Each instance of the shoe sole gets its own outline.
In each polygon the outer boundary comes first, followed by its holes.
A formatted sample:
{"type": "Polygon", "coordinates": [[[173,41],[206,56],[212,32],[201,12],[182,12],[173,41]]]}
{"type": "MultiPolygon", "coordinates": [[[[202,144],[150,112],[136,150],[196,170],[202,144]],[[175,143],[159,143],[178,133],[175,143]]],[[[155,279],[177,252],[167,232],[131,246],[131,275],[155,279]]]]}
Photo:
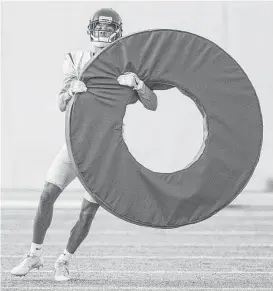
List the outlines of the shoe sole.
{"type": "Polygon", "coordinates": [[[38,265],[40,266],[35,266],[28,270],[28,272],[24,274],[17,274],[11,273],[11,275],[19,277],[26,276],[30,271],[34,269],[38,269],[38,270],[44,266],[42,265],[38,265]]]}

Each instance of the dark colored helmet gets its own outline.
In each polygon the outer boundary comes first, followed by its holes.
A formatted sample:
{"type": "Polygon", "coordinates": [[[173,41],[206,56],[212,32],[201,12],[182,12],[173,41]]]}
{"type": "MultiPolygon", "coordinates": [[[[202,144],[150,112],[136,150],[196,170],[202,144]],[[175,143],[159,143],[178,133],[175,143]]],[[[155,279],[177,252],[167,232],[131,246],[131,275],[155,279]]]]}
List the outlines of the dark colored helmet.
{"type": "Polygon", "coordinates": [[[87,32],[90,36],[90,40],[100,46],[104,46],[114,41],[122,36],[122,21],[120,15],[114,10],[110,8],[103,8],[94,13],[93,17],[90,19],[87,32]],[[96,29],[96,28],[99,24],[101,25],[105,25],[105,24],[113,26],[114,30],[114,32],[110,34],[107,37],[103,36],[99,36],[104,32],[105,34],[106,30],[104,29],[96,29]]]}

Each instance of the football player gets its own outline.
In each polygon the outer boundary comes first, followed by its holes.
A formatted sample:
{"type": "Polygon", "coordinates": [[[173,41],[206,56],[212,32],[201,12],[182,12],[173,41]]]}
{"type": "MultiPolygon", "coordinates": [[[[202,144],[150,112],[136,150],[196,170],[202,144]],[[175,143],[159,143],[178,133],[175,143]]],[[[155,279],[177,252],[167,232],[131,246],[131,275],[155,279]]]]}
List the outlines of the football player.
{"type": "MultiPolygon", "coordinates": [[[[52,221],[54,203],[68,184],[76,178],[68,153],[66,144],[64,144],[57,155],[50,168],[47,174],[34,221],[32,242],[28,253],[24,255],[20,263],[11,270],[11,275],[23,276],[33,269],[42,267],[44,263],[43,252],[43,244],[46,233],[52,221]]],[[[88,33],[90,37],[91,45],[89,51],[70,53],[66,54],[63,67],[64,71],[64,82],[63,87],[59,95],[59,108],[63,113],[66,109],[68,104],[76,93],[85,92],[87,89],[84,83],[79,79],[85,64],[97,55],[102,49],[122,36],[122,20],[118,13],[112,9],[108,9],[104,8],[97,11],[89,21],[88,29],[88,33]]],[[[91,225],[99,206],[95,200],[85,191],[79,216],[77,221],[71,231],[66,247],[55,262],[55,273],[54,278],[58,281],[66,281],[70,279],[69,272],[69,262],[71,257],[75,252],[88,234],[91,225]]],[[[146,86],[142,80],[133,72],[126,72],[117,78],[120,85],[129,86],[138,93],[139,99],[148,110],[156,111],[157,105],[157,97],[155,93],[146,86]]]]}

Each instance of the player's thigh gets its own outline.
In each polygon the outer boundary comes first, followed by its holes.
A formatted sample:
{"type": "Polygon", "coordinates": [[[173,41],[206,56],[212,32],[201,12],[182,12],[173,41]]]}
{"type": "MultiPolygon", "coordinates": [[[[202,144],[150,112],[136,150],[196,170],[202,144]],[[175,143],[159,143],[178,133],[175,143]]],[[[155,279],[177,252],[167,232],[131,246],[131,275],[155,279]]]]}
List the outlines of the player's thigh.
{"type": "Polygon", "coordinates": [[[49,182],[57,186],[62,189],[62,190],[76,178],[76,175],[72,165],[72,163],[69,157],[67,149],[66,144],[64,144],[58,153],[53,162],[47,173],[46,178],[46,182],[49,182]]]}

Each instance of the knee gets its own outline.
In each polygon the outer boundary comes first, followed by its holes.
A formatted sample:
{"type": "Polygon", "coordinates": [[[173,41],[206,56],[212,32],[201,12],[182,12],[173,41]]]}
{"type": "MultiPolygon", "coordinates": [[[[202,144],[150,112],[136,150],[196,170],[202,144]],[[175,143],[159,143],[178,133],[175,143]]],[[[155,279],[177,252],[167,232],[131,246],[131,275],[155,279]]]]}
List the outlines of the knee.
{"type": "Polygon", "coordinates": [[[88,207],[86,207],[83,209],[81,209],[79,220],[86,226],[91,225],[92,222],[94,218],[96,213],[99,206],[98,204],[89,202],[88,205],[88,207]]]}
{"type": "Polygon", "coordinates": [[[61,192],[61,189],[57,186],[51,183],[46,182],[42,193],[40,197],[40,203],[43,204],[51,204],[53,205],[61,192]]]}

